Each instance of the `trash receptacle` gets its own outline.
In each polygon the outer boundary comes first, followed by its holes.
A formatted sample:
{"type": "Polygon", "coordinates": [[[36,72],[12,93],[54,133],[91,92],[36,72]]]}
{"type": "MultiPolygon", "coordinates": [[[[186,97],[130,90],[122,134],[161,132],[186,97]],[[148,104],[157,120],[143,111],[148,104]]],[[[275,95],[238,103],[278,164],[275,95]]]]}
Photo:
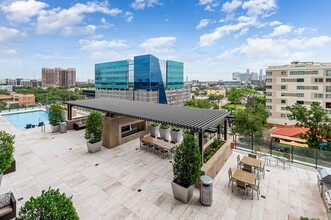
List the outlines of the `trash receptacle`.
{"type": "Polygon", "coordinates": [[[200,177],[200,200],[201,204],[210,206],[211,205],[212,205],[213,190],[213,186],[212,179],[210,176],[204,175],[200,177]]]}
{"type": "Polygon", "coordinates": [[[61,122],[60,125],[60,133],[66,133],[67,131],[67,123],[65,122],[61,122]]]}

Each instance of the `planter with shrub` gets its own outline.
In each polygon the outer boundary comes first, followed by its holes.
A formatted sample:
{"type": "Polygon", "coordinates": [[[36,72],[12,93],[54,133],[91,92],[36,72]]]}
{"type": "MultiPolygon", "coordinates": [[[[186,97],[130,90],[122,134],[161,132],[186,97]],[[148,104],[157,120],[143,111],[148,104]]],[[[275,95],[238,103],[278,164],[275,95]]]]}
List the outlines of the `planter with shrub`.
{"type": "Polygon", "coordinates": [[[165,124],[161,124],[160,128],[159,131],[160,129],[160,134],[161,138],[167,141],[170,140],[170,126],[165,124]]]}
{"type": "Polygon", "coordinates": [[[0,131],[0,187],[1,185],[2,178],[4,173],[9,173],[7,172],[6,172],[11,166],[14,160],[13,158],[14,148],[14,140],[15,136],[8,133],[4,131],[0,131]]]}
{"type": "Polygon", "coordinates": [[[194,135],[190,134],[186,134],[183,141],[176,149],[174,157],[173,170],[174,181],[171,184],[174,197],[175,198],[185,203],[187,203],[191,198],[193,194],[194,186],[200,175],[201,163],[201,155],[199,147],[196,139],[194,135]]]}
{"type": "Polygon", "coordinates": [[[170,133],[171,137],[171,141],[174,143],[177,143],[181,141],[182,139],[182,131],[181,129],[176,127],[172,127],[170,133]]]}
{"type": "Polygon", "coordinates": [[[98,112],[95,111],[91,112],[87,119],[86,127],[85,132],[85,139],[89,140],[87,142],[87,144],[88,152],[93,153],[94,153],[101,150],[101,144],[103,125],[102,118],[102,114],[99,112],[98,112]]]}
{"type": "Polygon", "coordinates": [[[43,190],[40,196],[36,197],[31,197],[20,209],[18,216],[15,220],[41,219],[65,219],[78,220],[79,218],[75,209],[72,202],[72,196],[68,198],[64,193],[60,194],[59,189],[53,189],[49,188],[47,191],[43,190]]]}
{"type": "Polygon", "coordinates": [[[53,134],[55,132],[59,132],[60,128],[59,123],[63,121],[64,119],[62,112],[62,106],[61,106],[57,104],[52,104],[49,109],[48,118],[51,125],[52,130],[53,134]]]}
{"type": "Polygon", "coordinates": [[[150,135],[153,137],[159,137],[160,133],[159,131],[159,127],[160,127],[158,123],[151,123],[149,127],[150,131],[150,135]]]}

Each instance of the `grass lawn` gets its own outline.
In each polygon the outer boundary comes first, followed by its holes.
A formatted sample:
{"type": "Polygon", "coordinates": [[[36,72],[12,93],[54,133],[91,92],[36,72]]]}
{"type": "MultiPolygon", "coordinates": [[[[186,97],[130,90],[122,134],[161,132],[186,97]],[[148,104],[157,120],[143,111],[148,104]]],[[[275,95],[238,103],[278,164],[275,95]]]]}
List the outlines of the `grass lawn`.
{"type": "Polygon", "coordinates": [[[247,108],[243,105],[239,104],[226,104],[228,105],[224,106],[224,108],[235,108],[237,110],[243,110],[247,108]]]}

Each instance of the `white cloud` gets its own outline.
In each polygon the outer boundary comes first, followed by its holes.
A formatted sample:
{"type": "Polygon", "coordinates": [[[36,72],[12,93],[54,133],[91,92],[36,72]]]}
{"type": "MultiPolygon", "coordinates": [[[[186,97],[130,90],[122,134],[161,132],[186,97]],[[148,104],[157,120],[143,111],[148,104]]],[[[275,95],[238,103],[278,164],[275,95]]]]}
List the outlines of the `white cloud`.
{"type": "Polygon", "coordinates": [[[216,7],[218,7],[220,4],[221,3],[217,0],[200,0],[199,3],[199,5],[201,5],[205,6],[204,10],[207,11],[214,12],[216,7]]]}
{"type": "Polygon", "coordinates": [[[9,28],[1,26],[0,27],[0,43],[9,42],[15,42],[24,40],[26,37],[27,36],[26,33],[23,33],[18,30],[13,28],[9,28]]]}
{"type": "Polygon", "coordinates": [[[134,17],[132,12],[126,11],[123,17],[127,19],[126,20],[129,24],[134,18],[134,17]]]}
{"type": "Polygon", "coordinates": [[[205,27],[210,23],[210,19],[202,19],[202,21],[201,19],[199,23],[196,27],[196,29],[201,29],[205,27]]]}
{"type": "Polygon", "coordinates": [[[44,8],[48,7],[48,4],[45,3],[40,1],[30,0],[26,0],[28,1],[15,1],[8,4],[10,2],[6,2],[1,4],[1,8],[5,15],[7,20],[14,23],[26,23],[30,22],[31,18],[34,16],[38,15],[44,8]]]}
{"type": "Polygon", "coordinates": [[[176,39],[176,37],[159,37],[157,38],[152,38],[148,39],[139,45],[139,47],[143,49],[147,52],[154,52],[156,53],[161,52],[165,52],[165,53],[170,51],[170,47],[175,43],[176,39]]]}
{"type": "Polygon", "coordinates": [[[242,6],[243,9],[247,9],[247,13],[249,16],[253,16],[260,15],[267,16],[268,13],[271,13],[277,9],[276,0],[251,0],[244,2],[244,4],[242,6]]]}
{"type": "Polygon", "coordinates": [[[212,3],[214,1],[212,0],[200,0],[199,3],[199,4],[203,5],[212,3]]]}
{"type": "Polygon", "coordinates": [[[158,5],[162,5],[162,3],[158,0],[136,0],[130,4],[131,7],[136,10],[141,10],[146,8],[153,7],[158,5]]]}
{"type": "Polygon", "coordinates": [[[282,23],[276,20],[276,21],[269,22],[268,25],[271,26],[275,26],[283,24],[282,23]]]}
{"type": "Polygon", "coordinates": [[[328,36],[318,36],[320,37],[304,38],[294,39],[286,41],[289,46],[294,48],[301,49],[306,49],[310,48],[323,47],[328,44],[331,40],[331,38],[328,36]]]}
{"type": "Polygon", "coordinates": [[[96,51],[101,50],[112,49],[127,48],[128,46],[125,40],[114,40],[110,41],[102,40],[94,40],[81,39],[79,42],[81,46],[81,50],[90,51],[96,51]]]}
{"type": "Polygon", "coordinates": [[[0,49],[0,53],[2,54],[9,55],[16,55],[17,53],[17,51],[13,49],[0,49]]]}
{"type": "Polygon", "coordinates": [[[269,35],[272,36],[278,36],[287,34],[291,32],[292,28],[291,26],[287,25],[281,25],[279,26],[274,28],[273,32],[269,35]]]}
{"type": "Polygon", "coordinates": [[[232,0],[231,2],[227,1],[228,2],[224,3],[221,10],[227,13],[233,13],[233,11],[242,5],[242,1],[240,0],[232,0]]]}
{"type": "Polygon", "coordinates": [[[105,18],[101,18],[100,20],[103,25],[103,27],[107,29],[107,28],[112,27],[114,27],[114,25],[108,22],[105,18]]]}

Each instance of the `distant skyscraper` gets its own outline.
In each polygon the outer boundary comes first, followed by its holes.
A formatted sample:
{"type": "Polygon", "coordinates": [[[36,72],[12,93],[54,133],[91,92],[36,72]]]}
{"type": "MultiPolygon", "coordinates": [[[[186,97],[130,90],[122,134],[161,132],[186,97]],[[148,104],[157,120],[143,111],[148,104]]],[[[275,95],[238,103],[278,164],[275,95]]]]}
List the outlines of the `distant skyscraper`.
{"type": "Polygon", "coordinates": [[[67,69],[55,68],[42,68],[42,87],[54,87],[71,86],[75,86],[76,84],[76,69],[72,68],[67,69]]]}

